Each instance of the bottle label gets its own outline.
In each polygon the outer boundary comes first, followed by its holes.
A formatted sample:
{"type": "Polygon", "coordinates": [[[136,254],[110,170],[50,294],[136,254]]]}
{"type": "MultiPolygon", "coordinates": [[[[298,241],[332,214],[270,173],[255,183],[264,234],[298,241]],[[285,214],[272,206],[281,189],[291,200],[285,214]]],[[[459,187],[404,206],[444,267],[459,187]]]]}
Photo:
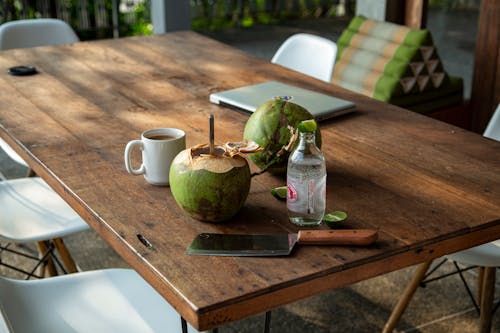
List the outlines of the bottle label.
{"type": "Polygon", "coordinates": [[[298,198],[298,196],[296,188],[290,183],[288,184],[287,185],[287,191],[288,189],[287,195],[288,195],[287,199],[287,203],[293,203],[297,202],[298,198]]]}
{"type": "Polygon", "coordinates": [[[292,211],[307,214],[314,214],[317,207],[318,201],[324,202],[326,195],[326,176],[323,177],[303,180],[291,177],[287,177],[287,208],[292,211]]]}

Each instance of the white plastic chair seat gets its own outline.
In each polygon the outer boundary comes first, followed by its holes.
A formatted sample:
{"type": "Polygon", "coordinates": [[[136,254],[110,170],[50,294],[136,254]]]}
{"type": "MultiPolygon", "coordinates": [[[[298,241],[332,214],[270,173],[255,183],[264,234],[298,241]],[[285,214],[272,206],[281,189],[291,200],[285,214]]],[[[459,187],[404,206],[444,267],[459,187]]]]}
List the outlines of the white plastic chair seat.
{"type": "Polygon", "coordinates": [[[74,43],[79,41],[78,37],[71,27],[66,22],[56,19],[44,18],[42,19],[37,19],[19,20],[7,22],[0,25],[0,49],[5,50],[19,48],[26,48],[47,45],[56,45],[74,43]]]}
{"type": "Polygon", "coordinates": [[[497,108],[489,122],[483,134],[485,137],[499,141],[500,141],[500,104],[498,104],[497,108]]]}
{"type": "Polygon", "coordinates": [[[71,234],[89,229],[89,227],[63,199],[59,196],[39,177],[32,177],[2,181],[0,183],[0,205],[1,209],[0,218],[0,239],[11,242],[18,243],[26,243],[63,237],[71,234]]]}
{"type": "MultiPolygon", "coordinates": [[[[84,333],[93,332],[134,332],[181,332],[181,323],[179,314],[148,284],[134,271],[129,269],[108,269],[66,275],[38,280],[16,280],[0,278],[0,303],[5,321],[13,332],[40,332],[63,333],[80,332],[84,333]]],[[[188,332],[198,332],[193,328],[188,325],[188,332]]]]}
{"type": "Polygon", "coordinates": [[[271,61],[272,62],[327,82],[331,81],[337,50],[337,45],[331,40],[311,34],[299,33],[290,37],[282,44],[273,57],[271,61]]]}
{"type": "Polygon", "coordinates": [[[448,259],[470,265],[485,267],[500,267],[500,239],[492,242],[454,253],[455,254],[445,255],[448,259]]]}
{"type": "Polygon", "coordinates": [[[1,137],[0,140],[0,148],[13,160],[19,164],[23,165],[23,166],[28,168],[29,167],[27,163],[12,149],[10,145],[8,145],[1,137]]]}

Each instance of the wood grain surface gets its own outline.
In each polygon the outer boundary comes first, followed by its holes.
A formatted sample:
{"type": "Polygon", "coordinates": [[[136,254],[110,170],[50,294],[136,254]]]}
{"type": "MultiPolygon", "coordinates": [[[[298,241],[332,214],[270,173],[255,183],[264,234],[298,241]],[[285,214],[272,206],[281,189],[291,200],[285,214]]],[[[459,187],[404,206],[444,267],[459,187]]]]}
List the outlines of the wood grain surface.
{"type": "MultiPolygon", "coordinates": [[[[284,305],[303,298],[431,259],[446,254],[500,238],[500,143],[426,117],[364,97],[251,56],[192,32],[178,32],[165,35],[79,43],[74,45],[5,51],[0,53],[0,134],[87,222],[107,242],[195,327],[204,330],[284,305]],[[176,204],[168,188],[149,185],[142,177],[129,175],[124,169],[123,154],[127,141],[139,138],[142,131],[158,127],[177,127],[187,132],[187,146],[208,142],[208,115],[215,116],[215,139],[219,142],[240,140],[248,115],[209,103],[208,96],[213,92],[273,80],[279,81],[354,101],[357,107],[355,113],[320,123],[327,165],[327,211],[342,210],[348,212],[350,228],[378,230],[379,240],[369,247],[298,246],[289,257],[264,258],[187,256],[183,253],[197,233],[205,232],[236,233],[296,232],[297,228],[288,222],[285,204],[273,198],[269,190],[285,183],[284,178],[264,174],[253,178],[250,194],[242,210],[232,220],[222,224],[203,223],[190,218],[176,204]],[[6,75],[7,68],[17,65],[35,65],[40,73],[26,78],[6,75]],[[147,248],[139,239],[139,234],[153,245],[147,248]]],[[[133,163],[140,164],[136,155],[133,163]]]]}

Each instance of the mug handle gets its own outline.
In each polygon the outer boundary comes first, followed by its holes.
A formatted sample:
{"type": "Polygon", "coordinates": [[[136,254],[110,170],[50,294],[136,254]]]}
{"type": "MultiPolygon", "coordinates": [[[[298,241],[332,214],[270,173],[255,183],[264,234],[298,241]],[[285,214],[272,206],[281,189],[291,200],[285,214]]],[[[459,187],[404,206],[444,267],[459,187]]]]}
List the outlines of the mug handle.
{"type": "Polygon", "coordinates": [[[125,167],[128,173],[135,175],[139,175],[144,174],[145,170],[144,164],[142,163],[139,169],[134,169],[131,164],[130,152],[131,152],[134,146],[139,146],[143,149],[143,144],[141,140],[133,140],[129,142],[128,142],[125,148],[124,155],[125,167]]]}

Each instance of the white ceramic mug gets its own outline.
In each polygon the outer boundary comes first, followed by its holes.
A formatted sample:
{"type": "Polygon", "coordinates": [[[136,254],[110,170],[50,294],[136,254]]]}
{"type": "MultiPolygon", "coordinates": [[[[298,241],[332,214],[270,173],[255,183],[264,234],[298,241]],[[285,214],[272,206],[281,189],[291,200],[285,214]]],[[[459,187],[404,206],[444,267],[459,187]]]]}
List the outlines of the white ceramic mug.
{"type": "Polygon", "coordinates": [[[139,175],[143,174],[147,182],[154,185],[169,185],[169,170],[172,162],[176,155],[186,147],[185,140],[185,132],[179,129],[173,128],[157,128],[145,131],[141,135],[141,140],[131,140],[126,146],[124,153],[125,168],[131,175],[139,175]],[[130,155],[132,150],[135,146],[139,146],[142,151],[142,164],[138,169],[134,169],[131,164],[131,160],[130,155]]]}

